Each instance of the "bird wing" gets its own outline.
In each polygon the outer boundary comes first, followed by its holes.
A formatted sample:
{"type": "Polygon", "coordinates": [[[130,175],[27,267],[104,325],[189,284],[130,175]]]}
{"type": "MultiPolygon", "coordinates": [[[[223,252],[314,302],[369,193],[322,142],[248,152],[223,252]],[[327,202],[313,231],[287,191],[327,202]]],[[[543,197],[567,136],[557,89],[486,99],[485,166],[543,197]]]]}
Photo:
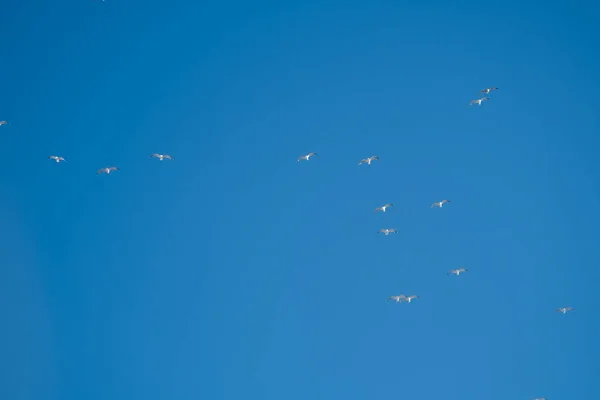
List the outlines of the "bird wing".
{"type": "Polygon", "coordinates": [[[105,173],[106,171],[106,169],[104,168],[100,169],[95,173],[98,174],[105,173]]]}
{"type": "Polygon", "coordinates": [[[410,295],[412,296],[407,297],[407,299],[415,299],[419,297],[415,295],[410,295]]]}
{"type": "Polygon", "coordinates": [[[464,268],[460,268],[458,271],[462,272],[466,272],[468,270],[464,268]]]}
{"type": "Polygon", "coordinates": [[[392,228],[393,229],[389,229],[389,232],[393,232],[393,233],[397,232],[397,230],[392,228]]]}
{"type": "Polygon", "coordinates": [[[1,120],[3,121],[0,121],[0,125],[4,125],[9,123],[5,120],[1,120]]]}
{"type": "Polygon", "coordinates": [[[369,161],[367,159],[363,159],[357,164],[360,165],[367,162],[369,161]]]}
{"type": "Polygon", "coordinates": [[[118,168],[113,166],[114,167],[109,167],[108,169],[112,171],[117,170],[118,170],[118,168]]]}
{"type": "Polygon", "coordinates": [[[164,155],[164,158],[167,159],[172,160],[172,157],[169,155],[164,155]]]}
{"type": "Polygon", "coordinates": [[[387,204],[385,204],[384,207],[391,207],[394,205],[389,203],[387,204]]]}
{"type": "Polygon", "coordinates": [[[160,156],[160,154],[156,153],[154,153],[150,155],[150,157],[154,157],[159,158],[160,156]]]}

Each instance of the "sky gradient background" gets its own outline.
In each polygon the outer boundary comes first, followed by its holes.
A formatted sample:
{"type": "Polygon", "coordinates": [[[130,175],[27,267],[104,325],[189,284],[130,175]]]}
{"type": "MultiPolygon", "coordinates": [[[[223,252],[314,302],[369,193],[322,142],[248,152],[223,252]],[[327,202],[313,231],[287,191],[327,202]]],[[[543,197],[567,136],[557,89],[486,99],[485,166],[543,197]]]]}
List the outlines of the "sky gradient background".
{"type": "Polygon", "coordinates": [[[0,128],[4,167],[0,171],[1,266],[0,271],[0,398],[8,400],[317,399],[506,400],[600,398],[596,369],[600,357],[597,283],[600,276],[597,226],[600,221],[600,121],[597,104],[600,37],[596,22],[600,7],[590,2],[548,2],[542,9],[515,1],[481,2],[306,1],[300,2],[96,1],[31,1],[3,6],[0,117],[10,123],[0,128]],[[480,108],[467,104],[489,85],[501,88],[480,108]],[[411,304],[385,303],[388,296],[401,293],[421,296],[411,304]],[[113,164],[122,169],[111,175],[94,176],[97,169],[113,164]],[[152,152],[173,154],[174,162],[147,158],[152,152]],[[382,158],[368,167],[355,164],[371,154],[382,158]],[[431,202],[446,198],[453,201],[442,209],[429,209],[431,202]],[[372,214],[375,208],[389,202],[396,204],[387,213],[372,214]],[[467,275],[446,276],[448,269],[468,267],[467,275]],[[298,156],[314,151],[320,156],[297,164],[298,156]],[[556,307],[575,306],[575,313],[559,315],[556,307]],[[400,232],[386,237],[376,231],[394,227],[400,232]],[[57,165],[46,157],[63,155],[68,161],[57,165]]]}

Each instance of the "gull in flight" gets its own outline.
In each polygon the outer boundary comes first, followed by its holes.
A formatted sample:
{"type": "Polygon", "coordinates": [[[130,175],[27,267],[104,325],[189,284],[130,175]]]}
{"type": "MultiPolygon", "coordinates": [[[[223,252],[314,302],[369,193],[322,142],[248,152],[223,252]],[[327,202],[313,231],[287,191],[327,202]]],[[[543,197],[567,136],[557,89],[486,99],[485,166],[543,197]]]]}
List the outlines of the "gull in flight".
{"type": "Polygon", "coordinates": [[[531,399],[534,400],[548,400],[544,397],[540,398],[531,399]]]}
{"type": "MultiPolygon", "coordinates": [[[[486,95],[495,90],[499,90],[498,89],[497,87],[493,87],[485,89],[484,89],[479,93],[483,93],[486,94],[486,95]]],[[[539,400],[538,398],[537,400],[539,400]]]]}
{"type": "Polygon", "coordinates": [[[0,121],[0,126],[8,124],[9,123],[5,120],[1,120],[3,121],[0,121]]]}
{"type": "Polygon", "coordinates": [[[172,160],[172,157],[169,155],[165,155],[156,153],[152,153],[154,154],[150,155],[150,158],[154,157],[160,159],[158,160],[163,161],[165,159],[172,160]]]}
{"type": "Polygon", "coordinates": [[[560,308],[556,309],[556,311],[561,313],[565,314],[569,311],[574,311],[574,308],[572,307],[563,307],[565,308],[560,308]]]}
{"type": "Polygon", "coordinates": [[[460,268],[458,269],[454,269],[449,271],[448,274],[454,274],[458,276],[459,275],[463,272],[467,272],[468,270],[464,268],[460,268]]]}
{"type": "Polygon", "coordinates": [[[108,167],[100,169],[97,172],[97,174],[101,174],[103,173],[110,174],[112,170],[113,171],[119,170],[119,168],[112,166],[113,167],[108,167]]]}
{"type": "Polygon", "coordinates": [[[437,207],[442,208],[443,206],[443,204],[448,203],[451,201],[449,200],[443,200],[441,201],[432,203],[431,207],[433,208],[437,207]]]}
{"type": "Polygon", "coordinates": [[[471,100],[469,104],[470,106],[474,104],[482,105],[482,102],[490,99],[488,98],[490,97],[482,97],[482,98],[474,100],[471,100]]]}
{"type": "Polygon", "coordinates": [[[56,161],[58,163],[62,161],[66,161],[63,157],[57,156],[49,156],[48,159],[52,159],[56,161]]]}
{"type": "Polygon", "coordinates": [[[371,156],[371,157],[364,159],[361,160],[358,164],[359,166],[365,163],[367,163],[369,166],[373,160],[379,160],[379,157],[377,156],[371,156]]]}
{"type": "Polygon", "coordinates": [[[381,229],[377,232],[379,233],[383,233],[387,236],[391,233],[397,233],[397,230],[392,228],[390,229],[381,229]]]}
{"type": "Polygon", "coordinates": [[[307,162],[310,158],[310,157],[318,155],[318,154],[314,152],[311,152],[307,154],[299,157],[297,160],[297,162],[300,162],[302,160],[306,160],[307,162]]]}
{"type": "Polygon", "coordinates": [[[375,209],[375,213],[379,211],[385,212],[387,208],[391,207],[394,205],[389,203],[375,209]]]}

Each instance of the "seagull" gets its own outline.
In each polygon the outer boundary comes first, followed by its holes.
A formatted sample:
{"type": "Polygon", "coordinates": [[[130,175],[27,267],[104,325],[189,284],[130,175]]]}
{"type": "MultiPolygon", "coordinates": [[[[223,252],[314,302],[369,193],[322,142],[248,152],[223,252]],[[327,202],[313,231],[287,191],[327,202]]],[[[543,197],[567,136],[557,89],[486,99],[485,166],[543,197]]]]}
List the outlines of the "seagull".
{"type": "Polygon", "coordinates": [[[488,94],[492,91],[497,90],[499,89],[496,87],[492,87],[490,88],[484,89],[479,92],[481,93],[488,94]]]}
{"type": "Polygon", "coordinates": [[[412,295],[411,296],[405,297],[405,299],[404,300],[409,303],[414,299],[418,299],[419,297],[420,296],[412,295]]]}
{"type": "Polygon", "coordinates": [[[377,232],[379,233],[383,233],[387,236],[391,233],[397,233],[397,230],[392,228],[390,229],[381,229],[377,232]]]}
{"type": "Polygon", "coordinates": [[[113,171],[119,170],[119,168],[112,166],[113,167],[108,167],[100,169],[97,172],[97,174],[101,174],[103,173],[110,174],[112,170],[113,171]]]}
{"type": "Polygon", "coordinates": [[[474,104],[482,105],[482,102],[490,99],[488,98],[490,97],[484,97],[479,99],[473,100],[471,100],[469,104],[470,106],[474,104]]]}
{"type": "Polygon", "coordinates": [[[564,314],[565,314],[569,311],[574,311],[574,308],[572,307],[565,307],[563,308],[559,308],[554,311],[560,312],[564,314]]]}
{"type": "Polygon", "coordinates": [[[58,164],[61,161],[66,161],[63,157],[57,156],[49,156],[48,159],[52,159],[56,161],[58,164]]]}
{"type": "Polygon", "coordinates": [[[297,162],[300,162],[302,160],[307,160],[307,162],[310,158],[310,157],[318,155],[317,153],[311,152],[307,154],[299,157],[297,160],[297,162]]]}
{"type": "Polygon", "coordinates": [[[458,276],[462,272],[467,272],[468,270],[464,268],[458,268],[460,269],[455,269],[448,272],[448,274],[454,274],[458,276]]]}
{"type": "Polygon", "coordinates": [[[406,300],[406,296],[405,296],[402,294],[401,294],[397,296],[390,296],[387,300],[387,301],[392,300],[394,300],[399,303],[406,300]]]}
{"type": "Polygon", "coordinates": [[[393,204],[388,204],[390,203],[386,204],[380,207],[376,208],[374,212],[376,213],[376,212],[380,211],[385,212],[388,207],[392,207],[394,205],[393,204]]]}
{"type": "Polygon", "coordinates": [[[544,397],[540,398],[531,399],[534,400],[548,400],[544,397]]]}
{"type": "Polygon", "coordinates": [[[0,126],[8,124],[9,123],[5,120],[1,120],[3,121],[0,121],[0,126]]]}
{"type": "Polygon", "coordinates": [[[359,166],[365,163],[367,163],[369,166],[373,160],[379,160],[379,157],[377,156],[371,156],[371,157],[364,159],[361,160],[358,164],[359,166]]]}
{"type": "Polygon", "coordinates": [[[432,203],[431,206],[433,208],[437,207],[442,208],[443,206],[443,204],[448,203],[451,201],[449,200],[443,200],[441,201],[432,203]]]}
{"type": "Polygon", "coordinates": [[[156,153],[152,153],[154,154],[150,155],[150,158],[155,157],[162,161],[165,159],[172,160],[172,157],[169,155],[165,155],[156,153]]]}

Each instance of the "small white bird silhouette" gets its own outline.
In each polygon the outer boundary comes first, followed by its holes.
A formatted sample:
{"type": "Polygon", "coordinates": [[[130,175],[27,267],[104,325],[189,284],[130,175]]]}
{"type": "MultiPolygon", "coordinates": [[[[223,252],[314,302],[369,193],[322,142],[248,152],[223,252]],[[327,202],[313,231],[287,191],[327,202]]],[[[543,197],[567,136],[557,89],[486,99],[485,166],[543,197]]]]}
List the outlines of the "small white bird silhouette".
{"type": "Polygon", "coordinates": [[[96,174],[100,174],[104,173],[109,174],[112,172],[110,171],[115,171],[119,170],[119,168],[112,166],[113,167],[109,167],[103,168],[98,170],[96,174]]]}
{"type": "Polygon", "coordinates": [[[5,120],[1,120],[3,121],[0,121],[0,126],[8,124],[9,123],[5,120]]]}
{"type": "Polygon", "coordinates": [[[379,233],[383,233],[387,236],[391,233],[397,233],[397,230],[392,228],[390,229],[381,229],[377,232],[379,233]]]}
{"type": "Polygon", "coordinates": [[[387,300],[387,301],[392,300],[394,300],[399,303],[400,302],[404,301],[406,298],[407,297],[402,294],[401,295],[395,296],[390,296],[387,300]]]}
{"type": "Polygon", "coordinates": [[[548,400],[544,397],[540,398],[531,399],[534,400],[548,400]]]}
{"type": "Polygon", "coordinates": [[[492,87],[490,88],[484,89],[479,92],[481,93],[488,94],[492,91],[497,90],[499,89],[496,87],[492,87]]]}
{"type": "Polygon", "coordinates": [[[468,270],[464,268],[460,268],[458,269],[454,269],[449,271],[448,274],[454,274],[458,276],[459,275],[463,272],[467,272],[468,270]]]}
{"type": "Polygon", "coordinates": [[[169,155],[165,155],[156,153],[152,153],[154,154],[150,155],[150,158],[154,157],[160,159],[158,160],[163,161],[165,159],[172,160],[172,157],[169,155]]]}
{"type": "Polygon", "coordinates": [[[56,161],[58,163],[62,161],[66,161],[63,157],[57,156],[49,156],[48,159],[52,159],[56,161]]]}
{"type": "Polygon", "coordinates": [[[387,208],[391,207],[394,205],[389,203],[375,209],[374,212],[375,213],[379,211],[385,212],[387,208]]]}
{"type": "Polygon", "coordinates": [[[559,308],[554,311],[556,311],[565,314],[569,311],[574,311],[574,308],[572,307],[565,307],[563,308],[559,308]]]}
{"type": "Polygon", "coordinates": [[[358,166],[363,165],[361,164],[367,163],[369,166],[373,160],[379,160],[379,157],[377,156],[371,156],[371,157],[364,159],[361,160],[358,164],[358,166]]]}
{"type": "Polygon", "coordinates": [[[297,160],[297,162],[304,160],[308,161],[312,156],[317,156],[318,154],[314,152],[311,152],[307,154],[299,157],[297,160]]]}
{"type": "Polygon", "coordinates": [[[479,99],[473,100],[471,100],[469,104],[470,106],[474,104],[479,104],[477,105],[481,106],[483,101],[489,100],[489,97],[484,97],[479,99]]]}
{"type": "Polygon", "coordinates": [[[431,206],[433,208],[437,207],[442,208],[443,206],[443,204],[448,203],[451,201],[449,200],[443,200],[441,201],[432,203],[431,206]]]}

